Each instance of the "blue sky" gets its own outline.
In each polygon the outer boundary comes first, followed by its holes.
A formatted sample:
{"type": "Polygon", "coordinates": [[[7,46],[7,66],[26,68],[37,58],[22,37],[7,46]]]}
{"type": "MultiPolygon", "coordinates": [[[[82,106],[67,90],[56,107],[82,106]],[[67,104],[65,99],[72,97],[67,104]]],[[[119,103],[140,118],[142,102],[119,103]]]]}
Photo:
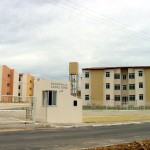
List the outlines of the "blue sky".
{"type": "Polygon", "coordinates": [[[3,65],[3,64],[15,69],[19,72],[29,73],[39,77],[50,79],[68,79],[68,65],[70,61],[75,61],[79,62],[80,68],[89,67],[114,66],[150,65],[149,57],[150,55],[150,21],[149,16],[150,12],[148,0],[91,0],[75,0],[77,1],[69,0],[28,0],[24,1],[20,0],[0,0],[0,7],[0,64],[3,65]]]}

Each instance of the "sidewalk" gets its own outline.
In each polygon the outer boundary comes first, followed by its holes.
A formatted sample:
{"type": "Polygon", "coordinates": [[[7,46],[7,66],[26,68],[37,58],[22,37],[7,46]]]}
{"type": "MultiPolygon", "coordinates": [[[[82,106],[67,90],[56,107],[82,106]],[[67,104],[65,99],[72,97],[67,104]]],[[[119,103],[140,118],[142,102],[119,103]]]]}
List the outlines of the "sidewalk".
{"type": "Polygon", "coordinates": [[[56,124],[43,123],[27,124],[22,124],[24,123],[18,124],[16,124],[0,125],[0,132],[5,131],[11,131],[26,130],[33,130],[48,129],[54,129],[69,128],[87,127],[105,126],[112,126],[131,124],[137,124],[146,123],[146,122],[150,123],[150,121],[146,121],[144,122],[116,122],[118,123],[114,122],[100,123],[83,123],[71,124],[55,123],[56,124]]]}

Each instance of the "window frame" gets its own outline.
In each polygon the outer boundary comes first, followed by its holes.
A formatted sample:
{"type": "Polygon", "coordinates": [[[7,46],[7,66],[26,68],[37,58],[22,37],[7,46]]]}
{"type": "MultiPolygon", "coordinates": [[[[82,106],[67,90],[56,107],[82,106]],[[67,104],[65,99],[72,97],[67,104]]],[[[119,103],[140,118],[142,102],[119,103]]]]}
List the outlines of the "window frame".
{"type": "Polygon", "coordinates": [[[106,83],[106,89],[110,89],[110,83],[106,83]]]}
{"type": "Polygon", "coordinates": [[[10,87],[10,83],[7,83],[7,87],[10,87]]]}
{"type": "Polygon", "coordinates": [[[7,74],[7,77],[10,78],[12,76],[9,74],[7,74]]]}
{"type": "Polygon", "coordinates": [[[129,84],[129,90],[135,90],[135,84],[129,84]]]}
{"type": "Polygon", "coordinates": [[[114,75],[114,79],[120,79],[120,74],[119,73],[115,73],[114,75]]]}
{"type": "Polygon", "coordinates": [[[143,88],[143,82],[139,82],[139,87],[140,89],[143,88]]]}
{"type": "Polygon", "coordinates": [[[129,73],[129,79],[135,79],[135,73],[129,73]]]}
{"type": "Polygon", "coordinates": [[[57,91],[53,90],[44,90],[46,91],[42,91],[42,105],[45,106],[57,106],[57,91]],[[45,92],[45,96],[44,94],[45,92]]]}
{"type": "Polygon", "coordinates": [[[89,72],[85,72],[85,78],[89,78],[90,76],[89,72]]]}
{"type": "Polygon", "coordinates": [[[74,100],[73,102],[73,106],[76,107],[78,106],[78,104],[77,100],[74,100]]]}
{"type": "Polygon", "coordinates": [[[110,94],[106,94],[106,100],[110,100],[110,94]]]}
{"type": "Polygon", "coordinates": [[[122,87],[123,91],[127,90],[127,85],[123,85],[122,87]]]}
{"type": "Polygon", "coordinates": [[[107,71],[106,73],[106,77],[110,77],[110,72],[107,71]]]}
{"type": "Polygon", "coordinates": [[[127,80],[127,75],[124,74],[122,77],[123,80],[127,80]]]}
{"type": "Polygon", "coordinates": [[[85,89],[89,89],[89,83],[85,83],[85,89]]]}
{"type": "Polygon", "coordinates": [[[140,78],[141,77],[143,76],[143,71],[139,71],[138,73],[140,78]]]}
{"type": "Polygon", "coordinates": [[[114,90],[120,90],[120,84],[115,84],[114,86],[114,90]]]}
{"type": "Polygon", "coordinates": [[[85,101],[89,101],[90,100],[89,95],[85,95],[85,101]]]}
{"type": "Polygon", "coordinates": [[[121,96],[119,95],[115,95],[114,98],[115,101],[120,101],[121,100],[121,96]]]}
{"type": "Polygon", "coordinates": [[[139,94],[139,100],[144,100],[144,95],[143,94],[139,94]]]}
{"type": "Polygon", "coordinates": [[[131,101],[135,101],[135,95],[129,95],[129,100],[131,101]]]}

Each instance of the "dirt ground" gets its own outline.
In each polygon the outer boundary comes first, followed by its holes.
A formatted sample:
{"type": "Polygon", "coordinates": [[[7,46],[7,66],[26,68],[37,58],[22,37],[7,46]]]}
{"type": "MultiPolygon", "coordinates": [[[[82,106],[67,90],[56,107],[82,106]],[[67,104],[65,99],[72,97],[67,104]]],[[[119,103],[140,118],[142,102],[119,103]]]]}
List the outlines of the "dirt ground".
{"type": "Polygon", "coordinates": [[[150,140],[145,140],[141,141],[135,141],[130,143],[120,144],[114,145],[103,147],[89,148],[86,150],[150,150],[150,140]]]}

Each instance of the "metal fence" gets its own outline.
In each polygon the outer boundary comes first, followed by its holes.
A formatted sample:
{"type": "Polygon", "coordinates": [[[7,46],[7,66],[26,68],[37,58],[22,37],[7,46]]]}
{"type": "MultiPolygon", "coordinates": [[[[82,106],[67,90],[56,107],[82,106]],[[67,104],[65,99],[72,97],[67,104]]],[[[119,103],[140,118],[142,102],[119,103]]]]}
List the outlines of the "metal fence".
{"type": "Polygon", "coordinates": [[[83,106],[83,110],[150,110],[150,103],[146,103],[145,105],[138,105],[140,106],[127,104],[117,105],[107,105],[109,104],[105,105],[100,105],[95,102],[88,102],[90,103],[86,103],[88,104],[83,106]]]}
{"type": "Polygon", "coordinates": [[[34,97],[27,97],[19,96],[5,95],[1,95],[0,98],[0,124],[7,124],[27,123],[35,123],[35,106],[36,98],[34,97]]]}

